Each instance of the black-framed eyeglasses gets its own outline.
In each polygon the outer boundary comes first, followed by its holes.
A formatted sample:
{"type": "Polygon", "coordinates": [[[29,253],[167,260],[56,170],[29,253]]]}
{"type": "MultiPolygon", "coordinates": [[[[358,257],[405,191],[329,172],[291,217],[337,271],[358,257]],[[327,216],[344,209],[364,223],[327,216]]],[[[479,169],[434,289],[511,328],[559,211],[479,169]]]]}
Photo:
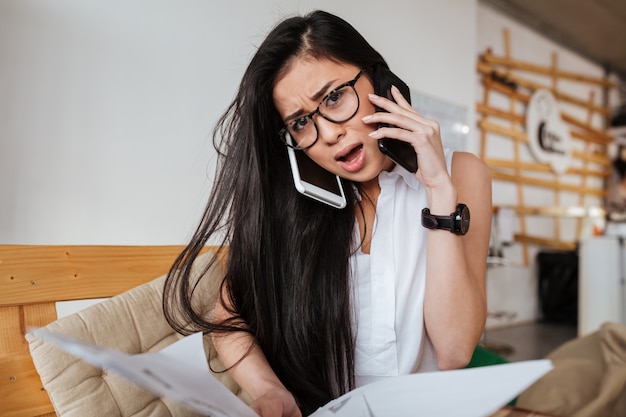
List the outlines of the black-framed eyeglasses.
{"type": "Polygon", "coordinates": [[[298,150],[303,150],[309,148],[314,145],[318,137],[318,131],[313,116],[317,114],[321,115],[325,119],[334,123],[342,123],[351,119],[357,112],[359,108],[360,102],[358,94],[355,88],[356,83],[363,73],[362,69],[354,79],[340,85],[334,89],[323,98],[317,108],[308,114],[297,118],[289,122],[285,126],[279,133],[280,138],[286,145],[298,150]]]}

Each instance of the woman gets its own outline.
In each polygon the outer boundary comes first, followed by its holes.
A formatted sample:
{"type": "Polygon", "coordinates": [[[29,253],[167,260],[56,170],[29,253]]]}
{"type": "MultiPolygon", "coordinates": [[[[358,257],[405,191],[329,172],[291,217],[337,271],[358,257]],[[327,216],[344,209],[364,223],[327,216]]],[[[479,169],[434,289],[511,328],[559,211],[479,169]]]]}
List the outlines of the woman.
{"type": "Polygon", "coordinates": [[[200,330],[211,333],[217,350],[231,375],[253,399],[251,407],[262,416],[304,416],[353,387],[389,376],[427,370],[460,368],[467,364],[483,330],[485,319],[485,269],[491,220],[491,184],[485,165],[473,155],[443,150],[438,124],[419,115],[394,87],[391,100],[374,95],[373,69],[387,63],[350,24],[335,16],[319,11],[284,20],[269,33],[248,66],[236,97],[216,128],[221,158],[213,193],[194,238],[173,266],[166,285],[164,307],[171,324],[183,334],[200,330]],[[190,266],[208,239],[220,236],[228,247],[227,271],[212,322],[205,321],[190,307],[193,288],[190,266]],[[336,209],[300,195],[293,185],[284,138],[298,147],[320,166],[342,178],[347,200],[346,209],[336,209]],[[428,208],[433,215],[450,215],[460,203],[467,205],[472,213],[471,226],[466,235],[421,226],[422,209],[428,208]],[[418,155],[419,168],[414,175],[396,165],[377,149],[377,140],[386,136],[410,143],[418,155]],[[332,121],[328,111],[338,101],[337,87],[354,85],[345,90],[358,98],[352,117],[332,121]]]}

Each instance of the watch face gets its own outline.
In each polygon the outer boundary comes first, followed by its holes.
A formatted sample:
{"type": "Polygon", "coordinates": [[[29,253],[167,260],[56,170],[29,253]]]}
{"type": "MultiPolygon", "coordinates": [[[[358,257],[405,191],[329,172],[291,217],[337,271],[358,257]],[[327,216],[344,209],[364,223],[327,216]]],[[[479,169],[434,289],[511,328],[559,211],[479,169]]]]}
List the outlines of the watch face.
{"type": "Polygon", "coordinates": [[[465,235],[469,229],[470,219],[470,213],[468,207],[464,204],[459,204],[456,214],[457,218],[458,234],[465,235]]]}
{"type": "Polygon", "coordinates": [[[461,208],[461,215],[460,230],[462,235],[466,234],[469,229],[469,210],[465,204],[463,204],[461,208]]]}

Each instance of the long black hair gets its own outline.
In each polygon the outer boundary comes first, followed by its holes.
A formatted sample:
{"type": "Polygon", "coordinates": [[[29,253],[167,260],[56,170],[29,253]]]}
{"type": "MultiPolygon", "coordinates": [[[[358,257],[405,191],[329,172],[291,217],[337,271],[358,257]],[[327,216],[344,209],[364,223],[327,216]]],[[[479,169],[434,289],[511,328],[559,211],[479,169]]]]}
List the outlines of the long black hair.
{"type": "Polygon", "coordinates": [[[278,79],[297,57],[325,58],[358,66],[370,76],[373,66],[386,65],[384,60],[352,26],[341,18],[322,11],[316,11],[307,15],[288,18],[277,25],[261,44],[245,72],[235,99],[220,119],[214,132],[214,144],[219,156],[218,168],[212,193],[201,221],[191,241],[173,264],[166,282],[163,303],[167,319],[176,330],[184,334],[200,331],[208,332],[245,331],[253,335],[282,383],[292,392],[305,415],[354,386],[354,337],[351,326],[351,292],[349,259],[355,248],[354,234],[358,184],[344,183],[348,201],[347,208],[339,210],[301,196],[294,188],[285,147],[278,137],[282,122],[273,102],[273,89],[278,79]],[[222,305],[233,305],[232,319],[218,323],[201,316],[191,305],[195,283],[191,270],[192,263],[209,240],[216,240],[227,249],[226,273],[222,285],[226,284],[228,301],[222,305]]]}

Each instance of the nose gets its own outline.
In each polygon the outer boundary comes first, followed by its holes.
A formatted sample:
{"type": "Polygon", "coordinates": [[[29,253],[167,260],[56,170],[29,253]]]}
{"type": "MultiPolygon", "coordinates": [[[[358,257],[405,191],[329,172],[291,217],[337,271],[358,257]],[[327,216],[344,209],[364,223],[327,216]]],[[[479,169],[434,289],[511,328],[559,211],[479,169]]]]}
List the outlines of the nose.
{"type": "Polygon", "coordinates": [[[318,141],[321,141],[329,145],[336,143],[345,135],[345,129],[342,123],[335,123],[330,121],[326,119],[322,116],[318,114],[316,117],[315,123],[317,128],[318,137],[318,141]]]}

